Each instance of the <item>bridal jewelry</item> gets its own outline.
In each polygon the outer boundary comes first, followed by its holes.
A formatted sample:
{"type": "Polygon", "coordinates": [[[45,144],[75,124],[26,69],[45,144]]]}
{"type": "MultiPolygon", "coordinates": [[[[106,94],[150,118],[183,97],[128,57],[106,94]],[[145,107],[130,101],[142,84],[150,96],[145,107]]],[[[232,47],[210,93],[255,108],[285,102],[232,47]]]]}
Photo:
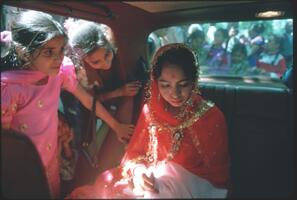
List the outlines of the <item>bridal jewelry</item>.
{"type": "Polygon", "coordinates": [[[201,93],[198,87],[195,87],[192,91],[192,92],[197,94],[200,95],[201,95],[201,93]]]}
{"type": "MultiPolygon", "coordinates": [[[[194,113],[191,108],[193,107],[193,103],[192,98],[191,96],[185,103],[185,104],[180,107],[179,110],[178,114],[174,114],[176,115],[174,117],[179,120],[184,120],[189,118],[190,115],[191,117],[194,113]]],[[[169,109],[169,103],[165,102],[164,105],[164,109],[166,112],[170,112],[169,109]]]]}
{"type": "Polygon", "coordinates": [[[154,114],[155,113],[150,110],[150,117],[152,122],[148,128],[148,131],[150,134],[149,148],[148,150],[147,157],[148,161],[152,163],[153,162],[158,160],[157,156],[157,149],[158,145],[157,134],[160,131],[165,131],[171,134],[172,143],[171,148],[167,154],[167,160],[172,160],[177,152],[179,151],[182,140],[184,136],[184,129],[188,128],[190,127],[214,105],[212,102],[202,101],[198,107],[197,110],[194,115],[190,118],[175,126],[170,125],[167,123],[158,121],[154,114]]]}

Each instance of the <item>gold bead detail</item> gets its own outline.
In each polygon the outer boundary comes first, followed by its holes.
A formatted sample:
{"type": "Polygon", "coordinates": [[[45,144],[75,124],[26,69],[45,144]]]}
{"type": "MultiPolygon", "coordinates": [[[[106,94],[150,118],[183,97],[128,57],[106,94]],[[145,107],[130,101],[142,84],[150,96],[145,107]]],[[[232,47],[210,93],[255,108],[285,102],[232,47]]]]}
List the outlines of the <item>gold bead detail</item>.
{"type": "Polygon", "coordinates": [[[40,108],[42,108],[44,104],[43,105],[43,101],[39,100],[37,102],[37,106],[40,108]]]}
{"type": "Polygon", "coordinates": [[[25,123],[24,123],[22,124],[21,124],[19,128],[20,128],[20,131],[24,132],[28,127],[29,126],[25,123]]]}

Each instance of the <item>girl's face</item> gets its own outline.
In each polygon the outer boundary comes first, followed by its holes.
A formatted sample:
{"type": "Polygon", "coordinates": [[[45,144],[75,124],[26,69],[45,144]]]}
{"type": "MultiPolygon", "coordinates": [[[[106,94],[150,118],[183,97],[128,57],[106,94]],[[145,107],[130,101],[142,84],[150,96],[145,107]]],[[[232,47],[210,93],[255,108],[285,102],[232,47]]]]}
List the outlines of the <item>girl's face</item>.
{"type": "Polygon", "coordinates": [[[202,46],[204,42],[204,38],[202,37],[197,37],[192,39],[192,43],[191,44],[193,49],[204,48],[202,46]]]}
{"type": "Polygon", "coordinates": [[[192,93],[192,91],[193,85],[191,80],[186,77],[183,71],[180,66],[172,64],[165,64],[161,72],[161,76],[158,79],[158,86],[160,93],[160,94],[164,99],[167,102],[172,106],[175,107],[180,107],[185,104],[185,103],[190,97],[192,93]]]}
{"type": "Polygon", "coordinates": [[[113,53],[111,50],[104,48],[99,48],[85,56],[84,61],[90,66],[95,69],[98,69],[107,70],[111,68],[112,61],[113,57],[113,53]]]}
{"type": "Polygon", "coordinates": [[[219,45],[223,43],[225,39],[223,33],[220,31],[216,31],[214,35],[214,43],[219,45]]]}
{"type": "Polygon", "coordinates": [[[34,70],[37,70],[43,72],[48,75],[52,76],[57,75],[60,69],[64,56],[64,48],[66,43],[65,38],[64,36],[57,36],[50,40],[44,45],[38,49],[34,51],[31,57],[31,63],[30,68],[34,70]]]}

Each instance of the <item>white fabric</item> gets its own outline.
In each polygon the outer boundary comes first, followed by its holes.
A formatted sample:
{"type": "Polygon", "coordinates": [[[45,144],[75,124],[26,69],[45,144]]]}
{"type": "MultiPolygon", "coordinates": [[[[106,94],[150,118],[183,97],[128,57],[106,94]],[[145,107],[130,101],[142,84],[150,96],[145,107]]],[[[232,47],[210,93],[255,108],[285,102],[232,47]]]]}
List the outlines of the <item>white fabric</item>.
{"type": "Polygon", "coordinates": [[[155,177],[156,187],[159,191],[159,193],[155,193],[147,191],[144,192],[143,198],[226,198],[227,193],[227,189],[221,189],[214,186],[208,181],[188,171],[181,166],[173,162],[168,162],[160,161],[154,169],[152,169],[153,173],[155,177]]]}

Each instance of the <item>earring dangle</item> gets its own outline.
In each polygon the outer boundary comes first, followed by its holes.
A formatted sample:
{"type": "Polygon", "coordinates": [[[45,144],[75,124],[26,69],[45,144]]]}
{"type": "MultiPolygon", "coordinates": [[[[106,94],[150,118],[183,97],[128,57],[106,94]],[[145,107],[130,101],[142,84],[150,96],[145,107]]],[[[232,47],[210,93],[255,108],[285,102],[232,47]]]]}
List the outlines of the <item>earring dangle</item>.
{"type": "Polygon", "coordinates": [[[190,106],[193,106],[193,102],[191,97],[187,100],[186,104],[190,106]]]}
{"type": "Polygon", "coordinates": [[[201,93],[198,87],[197,86],[193,88],[192,92],[196,94],[201,95],[201,93]]]}

